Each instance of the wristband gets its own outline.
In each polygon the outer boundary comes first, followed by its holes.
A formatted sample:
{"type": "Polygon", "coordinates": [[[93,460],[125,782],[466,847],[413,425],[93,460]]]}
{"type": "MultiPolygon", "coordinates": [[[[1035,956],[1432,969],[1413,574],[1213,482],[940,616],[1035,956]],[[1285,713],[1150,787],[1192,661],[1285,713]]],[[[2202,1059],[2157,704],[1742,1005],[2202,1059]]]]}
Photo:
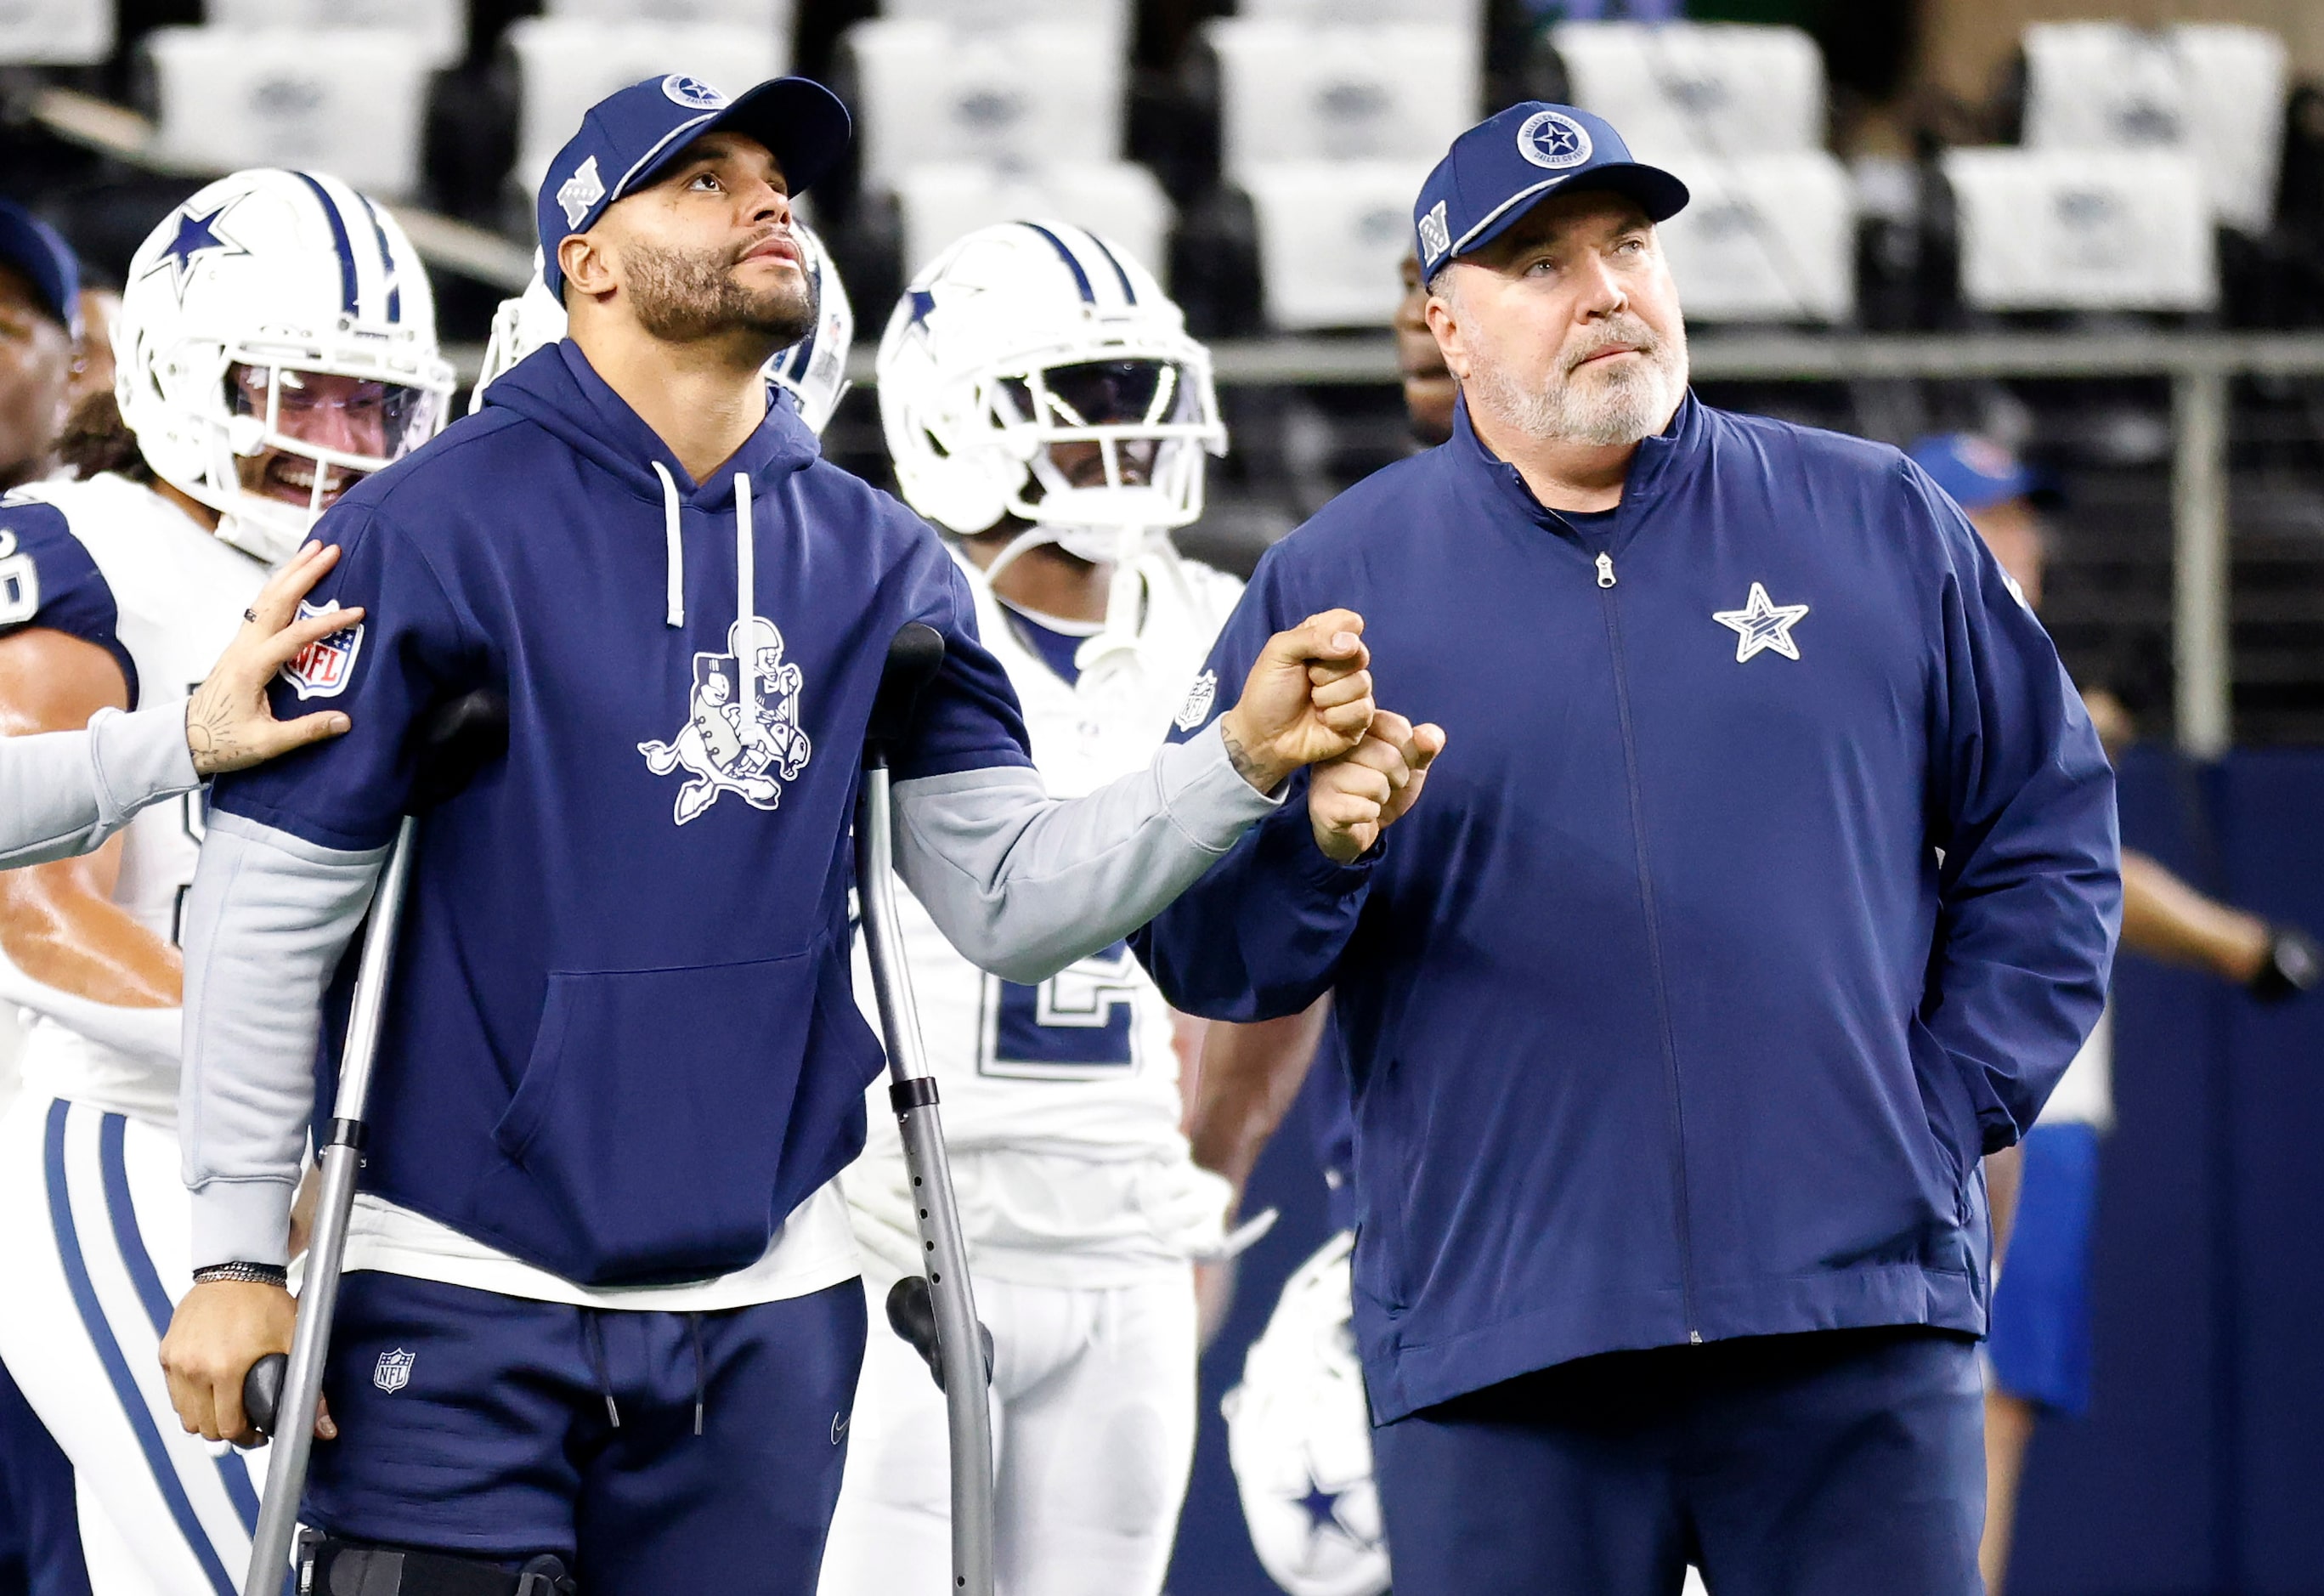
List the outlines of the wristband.
{"type": "Polygon", "coordinates": [[[287,1288],[287,1271],[286,1268],[245,1261],[231,1261],[196,1269],[191,1276],[195,1284],[230,1282],[259,1283],[287,1288]]]}

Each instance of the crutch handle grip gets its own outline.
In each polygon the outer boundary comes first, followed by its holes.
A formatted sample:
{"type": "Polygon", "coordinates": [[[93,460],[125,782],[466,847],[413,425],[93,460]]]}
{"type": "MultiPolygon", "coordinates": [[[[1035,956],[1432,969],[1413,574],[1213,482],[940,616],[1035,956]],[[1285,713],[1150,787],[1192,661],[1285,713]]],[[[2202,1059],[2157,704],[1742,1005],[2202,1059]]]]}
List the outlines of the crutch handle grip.
{"type": "Polygon", "coordinates": [[[892,641],[884,663],[881,679],[866,730],[865,760],[883,759],[908,730],[912,713],[919,695],[941,669],[946,650],[943,634],[924,623],[913,622],[901,628],[892,641]]]}
{"type": "MultiPolygon", "coordinates": [[[[885,1308],[891,1329],[918,1352],[927,1364],[940,1392],[946,1388],[931,1287],[924,1276],[913,1275],[898,1279],[886,1298],[885,1308]]],[[[994,1363],[994,1342],[990,1327],[980,1321],[977,1326],[981,1340],[986,1384],[991,1384],[994,1363]]]]}
{"type": "Polygon", "coordinates": [[[242,1388],[242,1404],[252,1428],[266,1437],[273,1435],[287,1375],[288,1355],[277,1352],[260,1358],[245,1374],[242,1388]]]}

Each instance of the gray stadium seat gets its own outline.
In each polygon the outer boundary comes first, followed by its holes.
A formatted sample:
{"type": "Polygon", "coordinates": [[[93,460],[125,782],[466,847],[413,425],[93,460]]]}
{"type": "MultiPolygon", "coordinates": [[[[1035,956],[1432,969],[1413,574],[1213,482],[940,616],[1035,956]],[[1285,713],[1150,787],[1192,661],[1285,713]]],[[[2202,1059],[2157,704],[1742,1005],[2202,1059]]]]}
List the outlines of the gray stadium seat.
{"type": "Polygon", "coordinates": [[[1457,28],[1472,38],[1482,38],[1486,15],[1484,0],[1241,0],[1236,14],[1244,18],[1314,24],[1371,24],[1391,23],[1421,23],[1457,28]]]}
{"type": "Polygon", "coordinates": [[[945,246],[969,231],[998,222],[1052,216],[1102,234],[1159,272],[1175,213],[1157,180],[1146,168],[1126,162],[1049,164],[1038,169],[1004,169],[980,163],[925,164],[908,169],[895,187],[903,221],[904,271],[908,276],[933,261],[945,246]]]}
{"type": "Polygon", "coordinates": [[[1412,202],[1433,161],[1271,161],[1252,164],[1238,175],[1256,214],[1264,310],[1268,324],[1280,330],[1385,327],[1401,295],[1397,267],[1410,246],[1412,202]]]}
{"type": "Polygon", "coordinates": [[[345,30],[248,32],[205,27],[160,29],[146,37],[160,100],[156,145],[177,161],[224,171],[260,165],[325,169],[367,193],[398,198],[411,193],[418,184],[423,102],[430,63],[426,43],[411,33],[345,30]]]}
{"type": "MultiPolygon", "coordinates": [[[[552,18],[603,23],[672,23],[694,24],[722,24],[763,31],[786,41],[791,34],[794,0],[548,0],[544,14],[552,18]]],[[[734,88],[748,87],[737,80],[734,88]]]]}
{"type": "Polygon", "coordinates": [[[2186,312],[2210,309],[2218,299],[2214,244],[2198,162],[2176,151],[2094,152],[1970,147],[1949,151],[1941,157],[1960,217],[1960,291],[1965,304],[1987,311],[2186,312]]]}
{"type": "Polygon", "coordinates": [[[1649,24],[1615,22],[1561,23],[1552,40],[1567,69],[1574,103],[1613,122],[1636,156],[1644,161],[1676,163],[1689,152],[1730,158],[1822,149],[1826,132],[1825,82],[1821,55],[1812,39],[1796,28],[1716,23],[1649,24]]]}
{"type": "Polygon", "coordinates": [[[466,45],[467,7],[465,0],[206,0],[204,16],[211,27],[244,31],[295,30],[376,30],[413,34],[422,41],[431,66],[448,66],[464,53],[466,45]]]}
{"type": "Polygon", "coordinates": [[[1055,24],[987,31],[921,19],[883,18],[854,24],[844,34],[842,48],[852,56],[858,89],[858,135],[864,186],[891,192],[907,171],[922,164],[978,162],[1032,168],[1056,161],[1110,162],[1120,159],[1126,66],[1119,43],[1100,25],[1055,24]]]}
{"type": "Polygon", "coordinates": [[[733,93],[782,71],[787,50],[781,38],[760,28],[721,23],[613,23],[546,17],[521,19],[510,26],[505,42],[518,66],[520,107],[517,159],[509,177],[512,187],[528,195],[536,188],[556,153],[574,134],[586,109],[609,93],[653,73],[687,73],[733,93]]]}
{"type": "Polygon", "coordinates": [[[1440,23],[1316,26],[1293,21],[1236,16],[1205,23],[1204,33],[1220,63],[1222,167],[1231,181],[1260,163],[1278,161],[1416,161],[1423,175],[1457,135],[1478,118],[1481,46],[1476,32],[1440,23]]]}
{"type": "Polygon", "coordinates": [[[1826,152],[1812,150],[1732,160],[1692,156],[1674,165],[1693,195],[1690,207],[1661,226],[1660,235],[1689,320],[1842,323],[1855,311],[1856,190],[1848,171],[1826,152]]]}
{"type": "Polygon", "coordinates": [[[1130,0],[886,0],[881,8],[883,17],[898,20],[932,22],[971,32],[1010,31],[1028,27],[1072,26],[1096,29],[1107,36],[1111,54],[1126,59],[1132,20],[1130,0]]]}
{"type": "Polygon", "coordinates": [[[2027,70],[2024,142],[2031,149],[2089,151],[2160,149],[2185,151],[2197,159],[2214,219],[2253,234],[2264,233],[2272,222],[2289,88],[2288,54],[2281,37],[2264,29],[2224,24],[2184,24],[2153,32],[2114,22],[2085,22],[2030,25],[2023,37],[2027,70]]]}
{"type": "Polygon", "coordinates": [[[13,0],[0,7],[0,64],[81,66],[102,61],[112,53],[115,36],[115,8],[110,0],[13,0]]]}

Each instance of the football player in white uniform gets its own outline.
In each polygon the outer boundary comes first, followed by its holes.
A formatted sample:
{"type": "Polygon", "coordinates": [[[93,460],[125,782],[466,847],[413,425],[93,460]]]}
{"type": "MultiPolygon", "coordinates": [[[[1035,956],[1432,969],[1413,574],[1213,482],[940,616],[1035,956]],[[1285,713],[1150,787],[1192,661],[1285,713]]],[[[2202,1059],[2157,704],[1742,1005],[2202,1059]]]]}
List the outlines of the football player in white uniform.
{"type": "MultiPolygon", "coordinates": [[[[767,378],[790,399],[811,430],[822,434],[849,387],[844,370],[855,328],[852,304],[825,245],[807,224],[794,219],[790,226],[815,295],[815,323],[807,337],[771,356],[764,369],[767,378]]],[[[484,392],[494,379],[543,346],[564,338],[568,327],[565,308],[546,288],[540,254],[536,250],[533,279],[521,295],[503,300],[496,310],[469,403],[470,414],[482,409],[484,392]]]]}
{"type": "MultiPolygon", "coordinates": [[[[452,373],[437,350],[430,291],[418,257],[392,217],[335,178],[257,170],[213,182],[170,215],[135,254],[115,329],[115,442],[83,437],[84,480],[31,486],[0,504],[0,534],[22,566],[0,637],[0,711],[12,733],[78,729],[99,712],[183,696],[244,623],[273,564],[295,558],[315,518],[349,485],[434,435],[451,394],[452,373]]],[[[157,1352],[176,1300],[189,1288],[189,1200],[180,1181],[175,1133],[181,965],[175,934],[203,826],[199,792],[134,818],[122,837],[84,858],[0,874],[0,994],[36,1015],[21,1056],[24,1089],[0,1128],[0,1356],[75,1466],[88,1572],[97,1592],[229,1593],[238,1587],[257,1507],[253,1461],[185,1434],[174,1421],[157,1352]]],[[[333,697],[361,632],[337,630],[309,642],[281,673],[303,697],[333,697]]]]}
{"type": "MultiPolygon", "coordinates": [[[[1130,1596],[1160,1590],[1191,1461],[1197,1347],[1191,1260],[1220,1251],[1228,1186],[1192,1164],[1184,1135],[1173,1014],[1124,945],[1033,987],[983,973],[955,952],[908,893],[900,891],[901,927],[973,1258],[980,1315],[994,1336],[998,1588],[1009,1596],[1130,1596]]],[[[881,420],[905,500],[948,532],[976,600],[979,634],[1009,672],[1049,790],[1076,796],[1147,765],[1177,715],[1205,715],[1216,685],[1197,673],[1241,586],[1231,577],[1178,557],[1166,534],[1200,514],[1205,457],[1225,449],[1206,353],[1150,273],[1116,245],[1067,223],[990,226],[962,238],[915,279],[887,325],[877,364],[881,420]]],[[[948,1575],[948,1495],[943,1400],[918,1352],[890,1327],[889,1291],[923,1266],[895,1118],[875,1086],[868,1150],[844,1177],[865,1259],[873,1325],[820,1588],[825,1596],[940,1589],[948,1575]]],[[[868,977],[859,956],[858,999],[870,1009],[868,977]]]]}

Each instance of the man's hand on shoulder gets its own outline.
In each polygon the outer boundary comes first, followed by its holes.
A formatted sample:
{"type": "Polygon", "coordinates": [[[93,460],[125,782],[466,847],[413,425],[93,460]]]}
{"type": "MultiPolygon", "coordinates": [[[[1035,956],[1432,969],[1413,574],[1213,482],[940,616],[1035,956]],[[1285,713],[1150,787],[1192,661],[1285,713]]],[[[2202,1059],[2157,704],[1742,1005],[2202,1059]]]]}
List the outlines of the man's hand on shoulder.
{"type": "Polygon", "coordinates": [[[266,688],[277,671],[311,644],[360,622],[364,612],[358,606],[300,618],[298,604],[337,561],[339,549],[309,541],[265,586],[246,613],[246,620],[208,678],[194,692],[185,712],[188,743],[198,774],[204,777],[247,767],[348,730],[346,715],[330,710],[279,722],[272,713],[266,688]]]}
{"type": "Polygon", "coordinates": [[[1360,744],[1374,715],[1368,650],[1362,641],[1363,619],[1351,611],[1336,609],[1312,615],[1298,626],[1271,636],[1249,674],[1240,701],[1220,717],[1221,733],[1236,769],[1260,793],[1272,793],[1298,768],[1348,753],[1360,744]]]}
{"type": "Polygon", "coordinates": [[[1319,849],[1338,863],[1351,863],[1372,846],[1383,831],[1410,810],[1420,796],[1429,767],[1446,744],[1445,732],[1432,723],[1415,726],[1400,715],[1380,709],[1359,744],[1346,754],[1318,765],[1311,777],[1308,798],[1311,827],[1319,849]]]}

